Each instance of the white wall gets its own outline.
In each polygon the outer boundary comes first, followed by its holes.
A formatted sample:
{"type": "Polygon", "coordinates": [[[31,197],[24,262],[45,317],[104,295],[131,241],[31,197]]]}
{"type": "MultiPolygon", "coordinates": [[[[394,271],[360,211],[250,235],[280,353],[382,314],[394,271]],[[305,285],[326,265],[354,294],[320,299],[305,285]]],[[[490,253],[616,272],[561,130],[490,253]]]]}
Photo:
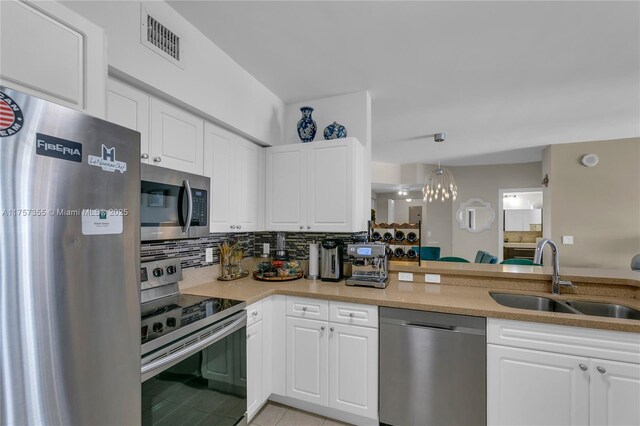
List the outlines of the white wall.
{"type": "Polygon", "coordinates": [[[146,2],[128,1],[64,1],[64,5],[82,15],[104,29],[107,37],[109,71],[116,70],[118,77],[134,82],[139,81],[201,112],[205,115],[257,142],[269,145],[281,145],[283,138],[284,104],[277,96],[258,81],[167,4],[161,1],[146,2]],[[140,43],[140,28],[141,4],[159,21],[180,36],[184,49],[184,69],[179,68],[140,43]]]}
{"type": "Polygon", "coordinates": [[[490,229],[477,233],[472,233],[461,228],[455,218],[455,214],[461,203],[471,198],[480,198],[489,203],[498,215],[498,189],[521,188],[532,188],[540,186],[541,162],[530,163],[476,166],[451,167],[458,189],[458,199],[452,203],[452,255],[465,258],[474,261],[477,250],[485,250],[494,255],[498,254],[498,232],[499,221],[497,217],[490,229]]]}
{"type": "Polygon", "coordinates": [[[397,164],[393,164],[377,162],[372,162],[372,182],[376,183],[385,184],[401,184],[401,165],[397,164]]]}
{"type": "Polygon", "coordinates": [[[544,222],[544,234],[551,237],[560,245],[559,249],[561,266],[621,269],[629,270],[632,257],[640,253],[640,195],[638,190],[640,183],[640,138],[550,145],[542,157],[545,170],[549,175],[549,185],[545,192],[544,211],[549,213],[553,221],[553,228],[547,229],[548,223],[544,222]],[[583,167],[579,158],[588,153],[599,155],[599,163],[594,167],[583,167]],[[573,245],[562,244],[562,236],[573,236],[573,245]]]}

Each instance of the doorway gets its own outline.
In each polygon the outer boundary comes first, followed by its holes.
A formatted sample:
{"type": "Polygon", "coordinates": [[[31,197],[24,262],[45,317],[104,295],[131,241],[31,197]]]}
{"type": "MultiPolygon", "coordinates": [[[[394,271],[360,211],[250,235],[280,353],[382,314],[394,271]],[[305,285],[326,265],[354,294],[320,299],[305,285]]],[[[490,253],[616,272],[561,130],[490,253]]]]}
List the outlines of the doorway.
{"type": "Polygon", "coordinates": [[[423,207],[421,206],[409,206],[409,223],[414,224],[420,223],[418,222],[422,220],[422,211],[423,207]]]}
{"type": "Polygon", "coordinates": [[[499,189],[499,211],[498,254],[499,262],[512,258],[533,259],[536,244],[543,235],[543,223],[542,219],[543,201],[542,188],[517,188],[513,189],[499,189]]]}

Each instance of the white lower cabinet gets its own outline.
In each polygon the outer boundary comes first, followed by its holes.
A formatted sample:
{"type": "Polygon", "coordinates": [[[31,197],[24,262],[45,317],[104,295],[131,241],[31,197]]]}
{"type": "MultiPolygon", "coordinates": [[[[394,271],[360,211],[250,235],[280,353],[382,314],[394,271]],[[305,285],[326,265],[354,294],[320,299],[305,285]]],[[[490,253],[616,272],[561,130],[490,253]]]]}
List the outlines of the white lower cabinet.
{"type": "Polygon", "coordinates": [[[247,317],[246,340],[243,340],[246,345],[246,362],[245,366],[246,376],[247,410],[247,421],[251,420],[264,404],[271,393],[270,388],[270,380],[264,378],[269,377],[270,371],[271,356],[268,352],[270,346],[269,342],[271,330],[271,304],[269,298],[255,303],[246,307],[247,317]]]}
{"type": "Polygon", "coordinates": [[[488,396],[487,424],[494,425],[640,425],[640,334],[494,319],[489,318],[487,324],[487,388],[488,396]]]}
{"type": "Polygon", "coordinates": [[[488,425],[587,425],[589,418],[589,377],[579,366],[588,364],[588,359],[584,358],[552,353],[493,345],[488,345],[487,358],[488,396],[488,425]]]}
{"type": "Polygon", "coordinates": [[[287,317],[287,396],[321,405],[328,405],[328,383],[329,379],[328,372],[329,349],[328,338],[328,323],[324,321],[312,320],[300,318],[287,317]]]}
{"type": "Polygon", "coordinates": [[[591,374],[590,420],[592,425],[640,425],[640,364],[635,364],[597,359],[590,359],[589,370],[591,374]]]}
{"type": "Polygon", "coordinates": [[[378,329],[331,323],[329,337],[329,406],[336,409],[370,418],[377,418],[378,380],[378,329]]]}
{"type": "Polygon", "coordinates": [[[364,322],[363,318],[377,318],[377,307],[294,297],[287,297],[286,340],[286,396],[295,400],[307,402],[364,418],[378,419],[378,322],[366,322],[369,326],[352,325],[364,322]],[[341,312],[346,319],[334,317],[334,312],[341,312]],[[309,314],[315,318],[310,320],[309,314]]]}
{"type": "Polygon", "coordinates": [[[262,405],[262,375],[263,367],[262,363],[263,357],[262,355],[263,347],[262,343],[263,339],[263,323],[260,321],[248,327],[247,328],[247,339],[246,343],[247,363],[246,371],[247,383],[247,414],[249,419],[253,417],[262,405]]]}

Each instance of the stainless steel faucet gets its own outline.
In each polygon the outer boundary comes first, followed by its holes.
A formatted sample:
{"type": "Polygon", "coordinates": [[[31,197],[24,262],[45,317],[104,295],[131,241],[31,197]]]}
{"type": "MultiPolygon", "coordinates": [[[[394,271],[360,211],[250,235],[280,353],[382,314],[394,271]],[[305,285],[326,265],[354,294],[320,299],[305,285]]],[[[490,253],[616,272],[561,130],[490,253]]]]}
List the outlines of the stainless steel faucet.
{"type": "Polygon", "coordinates": [[[544,247],[548,244],[552,249],[553,270],[551,291],[553,295],[560,295],[560,286],[565,287],[574,288],[576,287],[571,281],[561,280],[559,272],[559,254],[557,245],[551,238],[543,238],[538,243],[536,247],[534,259],[535,263],[541,264],[542,256],[544,247]]]}

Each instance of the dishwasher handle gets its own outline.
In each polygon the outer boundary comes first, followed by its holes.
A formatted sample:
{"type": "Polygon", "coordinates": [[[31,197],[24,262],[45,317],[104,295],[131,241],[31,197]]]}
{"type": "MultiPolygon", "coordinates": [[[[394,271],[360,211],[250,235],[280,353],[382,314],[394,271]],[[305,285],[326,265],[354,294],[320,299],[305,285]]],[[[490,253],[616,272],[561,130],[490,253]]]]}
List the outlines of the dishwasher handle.
{"type": "Polygon", "coordinates": [[[381,307],[379,319],[380,324],[388,324],[396,326],[401,326],[421,328],[428,330],[478,335],[486,335],[486,318],[454,314],[433,312],[381,307]]]}
{"type": "Polygon", "coordinates": [[[457,327],[453,326],[449,326],[437,324],[420,323],[414,322],[409,322],[411,323],[406,323],[402,325],[420,327],[425,328],[436,329],[454,331],[457,327]]]}
{"type": "Polygon", "coordinates": [[[481,335],[483,336],[486,335],[486,331],[481,329],[475,328],[457,326],[438,324],[434,324],[411,322],[406,322],[403,324],[397,324],[412,327],[417,327],[437,331],[444,331],[460,333],[464,334],[481,335]]]}

